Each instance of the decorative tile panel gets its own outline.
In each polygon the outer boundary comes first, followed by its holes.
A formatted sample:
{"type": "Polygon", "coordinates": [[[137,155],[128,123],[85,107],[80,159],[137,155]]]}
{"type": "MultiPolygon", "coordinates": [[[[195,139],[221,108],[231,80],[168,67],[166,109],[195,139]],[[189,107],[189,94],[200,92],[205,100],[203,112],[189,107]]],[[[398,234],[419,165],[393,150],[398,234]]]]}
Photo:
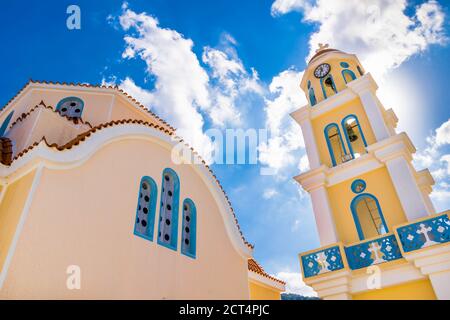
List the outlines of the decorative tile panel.
{"type": "Polygon", "coordinates": [[[380,238],[365,242],[362,242],[345,248],[348,263],[350,268],[353,270],[362,268],[402,258],[402,256],[397,242],[395,236],[391,234],[380,238]]]}
{"type": "Polygon", "coordinates": [[[397,228],[397,232],[404,252],[409,252],[442,243],[450,242],[450,221],[447,214],[444,214],[433,218],[397,228]]]}
{"type": "Polygon", "coordinates": [[[301,257],[303,268],[304,276],[305,278],[314,276],[342,269],[344,268],[341,252],[339,246],[334,246],[316,252],[305,255],[301,257]]]}

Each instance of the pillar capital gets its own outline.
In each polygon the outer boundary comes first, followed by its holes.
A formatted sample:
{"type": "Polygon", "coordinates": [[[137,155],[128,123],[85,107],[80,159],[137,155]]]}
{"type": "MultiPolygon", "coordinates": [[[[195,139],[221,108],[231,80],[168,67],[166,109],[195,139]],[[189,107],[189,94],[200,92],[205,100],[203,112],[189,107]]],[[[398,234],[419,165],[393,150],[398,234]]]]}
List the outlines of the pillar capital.
{"type": "Polygon", "coordinates": [[[347,85],[352,91],[358,95],[360,95],[365,92],[369,91],[375,93],[378,88],[378,86],[370,73],[366,73],[365,75],[355,80],[348,83],[347,85]]]}
{"type": "Polygon", "coordinates": [[[393,136],[371,145],[367,147],[367,151],[373,153],[378,160],[384,163],[388,162],[390,160],[401,157],[405,158],[408,162],[412,160],[412,155],[416,150],[413,144],[410,139],[406,133],[403,132],[394,136],[393,136]]]}

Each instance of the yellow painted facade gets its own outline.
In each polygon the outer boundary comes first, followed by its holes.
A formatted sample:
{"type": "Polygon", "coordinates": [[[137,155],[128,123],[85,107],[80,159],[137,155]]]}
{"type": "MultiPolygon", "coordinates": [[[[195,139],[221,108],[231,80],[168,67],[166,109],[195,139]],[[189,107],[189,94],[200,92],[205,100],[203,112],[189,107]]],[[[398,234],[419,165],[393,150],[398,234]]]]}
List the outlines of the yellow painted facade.
{"type": "MultiPolygon", "coordinates": [[[[406,218],[386,168],[380,168],[359,176],[358,178],[364,180],[367,185],[365,192],[374,195],[378,200],[382,209],[382,213],[390,230],[392,227],[406,222],[406,218]]],[[[342,242],[349,244],[360,241],[352,214],[350,210],[351,201],[355,198],[355,194],[351,190],[351,184],[354,180],[347,180],[328,188],[328,193],[335,223],[338,235],[342,242]]],[[[360,224],[370,223],[370,220],[362,220],[360,224]]],[[[368,238],[375,237],[372,233],[368,238]]]]}
{"type": "MultiPolygon", "coordinates": [[[[376,141],[367,117],[362,107],[359,99],[356,98],[332,110],[323,114],[312,120],[312,124],[314,131],[314,135],[316,138],[316,142],[320,157],[321,162],[327,166],[332,167],[332,162],[329,151],[324,131],[327,125],[334,123],[341,129],[341,135],[345,146],[345,139],[344,132],[342,132],[342,121],[347,115],[357,115],[361,128],[363,128],[364,137],[369,145],[376,141]]],[[[348,148],[346,145],[346,150],[348,153],[348,148]]]]}
{"type": "Polygon", "coordinates": [[[249,282],[250,298],[252,300],[280,300],[281,298],[281,294],[279,290],[276,290],[272,287],[256,282],[251,281],[249,282]]]}
{"type": "Polygon", "coordinates": [[[435,300],[436,298],[432,285],[428,279],[423,279],[425,280],[421,280],[403,284],[379,289],[373,289],[360,294],[356,294],[351,297],[355,300],[435,300]]]}

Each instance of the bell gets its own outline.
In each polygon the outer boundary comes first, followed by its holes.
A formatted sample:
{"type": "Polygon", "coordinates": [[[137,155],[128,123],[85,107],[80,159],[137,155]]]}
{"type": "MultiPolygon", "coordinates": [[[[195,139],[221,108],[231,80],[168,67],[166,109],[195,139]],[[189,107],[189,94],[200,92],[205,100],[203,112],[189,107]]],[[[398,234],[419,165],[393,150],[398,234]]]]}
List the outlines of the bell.
{"type": "Polygon", "coordinates": [[[350,142],[353,142],[357,140],[358,138],[358,137],[353,130],[354,129],[350,126],[347,126],[347,132],[350,142]]]}
{"type": "Polygon", "coordinates": [[[326,80],[325,78],[325,84],[330,87],[333,87],[333,85],[332,81],[330,77],[329,76],[326,80]]]}

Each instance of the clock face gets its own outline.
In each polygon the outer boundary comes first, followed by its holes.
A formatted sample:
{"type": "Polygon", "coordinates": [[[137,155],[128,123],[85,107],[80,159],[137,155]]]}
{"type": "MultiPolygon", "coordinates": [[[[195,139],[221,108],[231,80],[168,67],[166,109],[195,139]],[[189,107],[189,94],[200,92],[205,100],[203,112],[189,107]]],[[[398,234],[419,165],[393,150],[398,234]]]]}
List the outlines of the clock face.
{"type": "Polygon", "coordinates": [[[319,78],[323,78],[324,77],[329,73],[330,69],[331,68],[329,64],[325,63],[320,65],[315,69],[314,73],[315,77],[319,78]]]}

